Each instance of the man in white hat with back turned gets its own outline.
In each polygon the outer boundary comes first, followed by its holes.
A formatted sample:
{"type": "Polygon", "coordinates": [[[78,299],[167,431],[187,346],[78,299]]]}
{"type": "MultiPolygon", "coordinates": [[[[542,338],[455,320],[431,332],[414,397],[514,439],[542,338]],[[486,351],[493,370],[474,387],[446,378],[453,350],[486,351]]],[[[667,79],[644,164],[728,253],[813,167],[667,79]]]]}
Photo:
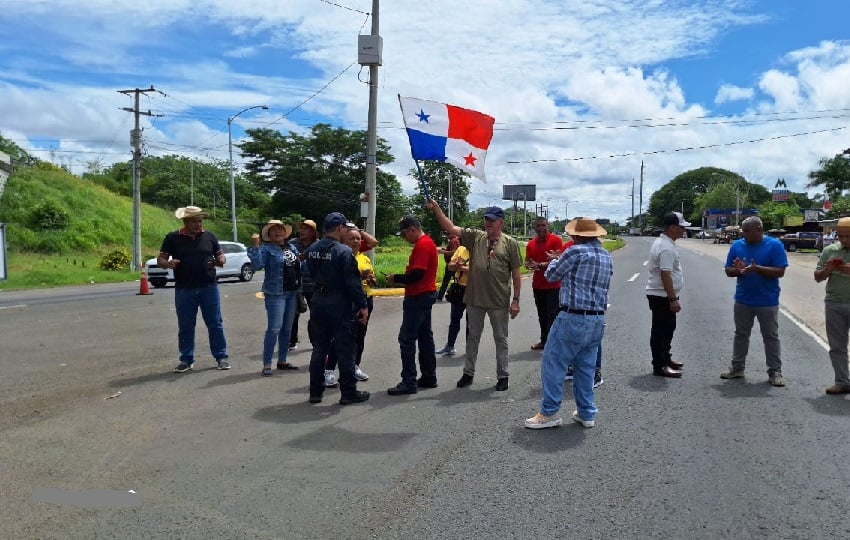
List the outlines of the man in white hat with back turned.
{"type": "Polygon", "coordinates": [[[577,218],[566,225],[566,232],[574,239],[574,245],[557,256],[553,251],[544,275],[548,281],[560,281],[559,312],[552,325],[544,348],[541,367],[543,393],[539,413],[525,421],[525,428],[542,429],[562,425],[562,419],[558,415],[563,397],[563,385],[568,365],[572,365],[574,373],[573,386],[577,408],[572,415],[573,420],[587,428],[594,427],[597,410],[594,400],[594,379],[597,355],[602,340],[610,283],[613,272],[613,260],[598,238],[607,234],[605,229],[589,218],[577,218]]]}
{"type": "Polygon", "coordinates": [[[166,235],[157,259],[158,266],[173,270],[175,282],[175,304],[178,326],[179,363],[173,372],[184,373],[193,368],[195,347],[195,330],[198,308],[208,329],[210,351],[220,370],[230,369],[223,327],[215,266],[224,267],[226,259],[215,235],[202,227],[202,219],[208,216],[200,207],[189,206],[176,209],[175,216],[183,221],[183,228],[166,235]]]}

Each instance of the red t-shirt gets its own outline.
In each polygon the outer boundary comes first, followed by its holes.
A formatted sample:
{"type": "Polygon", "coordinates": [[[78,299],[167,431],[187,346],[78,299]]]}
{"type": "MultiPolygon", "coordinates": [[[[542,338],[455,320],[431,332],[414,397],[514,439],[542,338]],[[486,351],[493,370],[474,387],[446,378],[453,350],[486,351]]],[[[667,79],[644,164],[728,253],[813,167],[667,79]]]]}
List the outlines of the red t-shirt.
{"type": "Polygon", "coordinates": [[[424,277],[416,282],[405,286],[405,296],[412,296],[430,292],[436,292],[436,279],[438,263],[437,250],[436,245],[428,234],[423,234],[415,243],[409,258],[409,262],[405,270],[406,273],[413,269],[421,269],[425,271],[424,277]]]}
{"type": "MultiPolygon", "coordinates": [[[[453,237],[448,243],[446,249],[448,251],[455,251],[460,244],[459,237],[453,237]]],[[[453,253],[447,253],[443,255],[446,263],[450,263],[453,253]]]]}
{"type": "MultiPolygon", "coordinates": [[[[527,242],[526,249],[526,260],[531,260],[537,262],[545,262],[549,260],[545,252],[550,251],[562,252],[563,247],[563,243],[559,237],[550,232],[542,241],[536,236],[527,242]]],[[[532,289],[556,289],[560,288],[560,281],[550,282],[544,276],[545,268],[534,271],[532,279],[532,289]]]]}

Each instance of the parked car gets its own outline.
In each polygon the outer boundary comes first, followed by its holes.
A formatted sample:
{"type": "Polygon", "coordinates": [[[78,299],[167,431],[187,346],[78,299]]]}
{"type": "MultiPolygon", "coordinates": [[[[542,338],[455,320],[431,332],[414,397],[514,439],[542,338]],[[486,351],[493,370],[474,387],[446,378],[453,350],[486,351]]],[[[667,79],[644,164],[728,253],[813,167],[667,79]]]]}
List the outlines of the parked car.
{"type": "MultiPolygon", "coordinates": [[[[241,281],[246,282],[252,280],[254,273],[246,248],[243,244],[229,241],[219,241],[220,246],[226,257],[226,263],[224,267],[216,267],[217,278],[236,277],[241,281]]],[[[146,262],[146,271],[149,282],[156,288],[165,287],[167,283],[174,281],[172,269],[159,268],[155,257],[146,262]]]]}
{"type": "Polygon", "coordinates": [[[794,252],[800,249],[815,249],[822,250],[823,244],[823,235],[819,232],[797,232],[783,235],[779,238],[788,252],[794,252]]]}
{"type": "Polygon", "coordinates": [[[715,236],[713,232],[709,230],[699,230],[701,231],[697,231],[694,235],[694,238],[701,239],[711,239],[715,236]]]}

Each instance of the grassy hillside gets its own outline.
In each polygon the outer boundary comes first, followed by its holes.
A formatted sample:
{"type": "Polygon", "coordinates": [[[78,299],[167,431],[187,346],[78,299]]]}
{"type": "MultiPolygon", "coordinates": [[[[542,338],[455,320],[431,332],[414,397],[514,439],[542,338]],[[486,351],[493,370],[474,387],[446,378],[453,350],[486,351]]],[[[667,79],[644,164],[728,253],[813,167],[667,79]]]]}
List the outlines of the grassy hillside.
{"type": "MultiPolygon", "coordinates": [[[[6,223],[7,245],[7,281],[0,281],[0,290],[9,289],[96,282],[115,282],[138,279],[137,272],[99,270],[98,265],[102,256],[118,248],[123,248],[129,253],[132,249],[132,200],[118,195],[48,164],[41,164],[35,167],[18,170],[7,182],[0,203],[0,222],[6,223]]],[[[173,212],[143,204],[141,209],[142,231],[142,260],[155,256],[166,233],[179,227],[182,223],[174,217],[173,212]]],[[[222,238],[230,237],[231,222],[205,220],[205,226],[222,238]]]]}

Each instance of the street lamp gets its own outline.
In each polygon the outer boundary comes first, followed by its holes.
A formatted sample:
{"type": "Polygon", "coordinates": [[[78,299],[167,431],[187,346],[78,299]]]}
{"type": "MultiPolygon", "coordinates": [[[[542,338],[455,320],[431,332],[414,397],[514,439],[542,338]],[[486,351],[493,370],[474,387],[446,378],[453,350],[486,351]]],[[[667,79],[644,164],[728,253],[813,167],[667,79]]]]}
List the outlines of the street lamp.
{"type": "Polygon", "coordinates": [[[231,205],[233,241],[237,243],[237,226],[236,203],[235,185],[233,169],[232,141],[231,126],[233,120],[243,113],[249,110],[260,108],[264,110],[268,110],[268,106],[264,105],[259,105],[246,108],[240,111],[227,119],[228,131],[229,165],[229,176],[231,192],[231,205]]]}

